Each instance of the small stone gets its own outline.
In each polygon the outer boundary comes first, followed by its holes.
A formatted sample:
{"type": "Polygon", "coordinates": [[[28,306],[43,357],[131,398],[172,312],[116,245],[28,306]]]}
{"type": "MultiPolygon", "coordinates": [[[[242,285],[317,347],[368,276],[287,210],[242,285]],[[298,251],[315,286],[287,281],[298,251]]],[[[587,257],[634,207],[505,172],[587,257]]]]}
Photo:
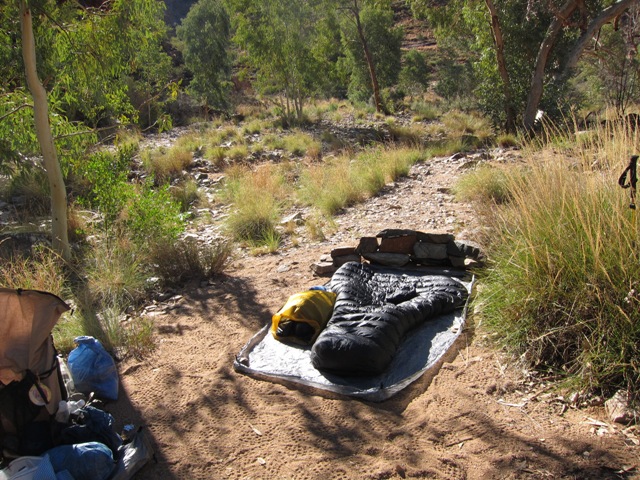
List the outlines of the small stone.
{"type": "Polygon", "coordinates": [[[362,255],[364,258],[374,263],[387,266],[396,267],[401,267],[407,264],[410,260],[410,256],[406,254],[400,253],[393,253],[375,252],[362,255]]]}
{"type": "Polygon", "coordinates": [[[640,413],[632,408],[631,408],[629,395],[621,389],[613,395],[614,396],[605,402],[605,407],[611,421],[625,425],[629,424],[639,417],[640,413]]]}
{"type": "Polygon", "coordinates": [[[316,262],[311,265],[311,270],[316,274],[320,276],[324,275],[333,274],[337,268],[333,264],[333,262],[316,262]]]}
{"type": "Polygon", "coordinates": [[[372,253],[378,251],[378,241],[376,237],[362,237],[359,242],[358,246],[356,247],[355,251],[361,255],[368,253],[372,253]]]}
{"type": "Polygon", "coordinates": [[[342,247],[337,247],[332,250],[331,252],[331,256],[334,260],[337,256],[338,257],[349,255],[354,255],[356,252],[356,248],[351,246],[340,246],[342,247]]]}
{"type": "Polygon", "coordinates": [[[446,244],[454,240],[454,236],[452,234],[442,233],[429,233],[417,232],[418,241],[435,244],[446,244]]]}
{"type": "Polygon", "coordinates": [[[356,262],[360,263],[361,259],[360,255],[356,254],[352,254],[350,255],[346,255],[338,256],[333,258],[333,265],[337,268],[338,268],[346,263],[351,262],[356,262]]]}
{"type": "Polygon", "coordinates": [[[413,252],[417,259],[439,260],[443,260],[448,258],[447,251],[447,244],[437,244],[422,242],[417,242],[413,247],[413,252]]]}
{"type": "Polygon", "coordinates": [[[396,253],[409,254],[413,252],[413,248],[416,243],[417,236],[414,234],[396,237],[383,237],[378,250],[383,253],[396,253]]]}
{"type": "Polygon", "coordinates": [[[303,215],[299,212],[296,213],[283,218],[281,222],[281,225],[285,225],[293,223],[293,224],[297,225],[301,225],[305,222],[304,221],[303,215]]]}

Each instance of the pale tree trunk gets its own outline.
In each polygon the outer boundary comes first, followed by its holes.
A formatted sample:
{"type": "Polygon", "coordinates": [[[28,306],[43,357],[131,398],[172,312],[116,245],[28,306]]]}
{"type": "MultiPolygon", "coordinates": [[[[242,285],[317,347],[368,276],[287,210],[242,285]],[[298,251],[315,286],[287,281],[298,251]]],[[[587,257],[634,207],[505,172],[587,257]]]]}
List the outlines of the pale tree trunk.
{"type": "Polygon", "coordinates": [[[548,29],[545,37],[539,49],[528,95],[526,108],[523,117],[523,123],[526,130],[530,130],[533,128],[535,119],[543,92],[544,80],[545,71],[549,57],[558,36],[561,32],[566,21],[576,9],[583,0],[568,0],[561,8],[555,17],[548,29]]]}
{"type": "Polygon", "coordinates": [[[587,29],[581,35],[569,54],[569,55],[559,79],[566,79],[575,67],[581,55],[587,46],[588,43],[595,35],[602,26],[620,15],[628,8],[635,4],[640,3],[639,0],[621,0],[602,11],[596,18],[592,20],[587,29]]]}
{"type": "MultiPolygon", "coordinates": [[[[584,0],[568,0],[556,15],[539,50],[523,120],[524,125],[527,130],[532,129],[543,92],[544,75],[550,53],[565,22],[576,9],[584,5],[584,0]]],[[[569,54],[560,74],[554,81],[563,83],[571,74],[588,43],[602,26],[620,15],[633,4],[637,4],[639,0],[620,0],[606,8],[596,17],[592,20],[576,42],[569,54]]]]}
{"type": "Polygon", "coordinates": [[[379,85],[373,60],[364,31],[363,27],[360,20],[360,8],[358,4],[358,0],[353,0],[353,6],[352,11],[356,25],[358,35],[363,48],[365,57],[368,67],[373,91],[376,110],[379,114],[384,109],[381,101],[379,85]]]}
{"type": "Polygon", "coordinates": [[[498,65],[498,69],[502,80],[505,100],[505,110],[506,120],[505,127],[508,132],[513,133],[515,130],[515,111],[513,105],[513,100],[511,90],[511,85],[506,63],[504,52],[504,41],[497,14],[492,0],[484,0],[491,15],[491,27],[493,34],[494,42],[496,49],[496,57],[498,65]]]}
{"type": "Polygon", "coordinates": [[[67,230],[67,205],[66,190],[62,173],[58,160],[49,121],[48,104],[46,91],[38,77],[36,62],[35,41],[33,31],[31,12],[26,0],[20,0],[21,14],[22,52],[28,87],[33,98],[34,108],[35,129],[50,187],[52,223],[52,246],[66,261],[70,261],[70,249],[67,230]]]}

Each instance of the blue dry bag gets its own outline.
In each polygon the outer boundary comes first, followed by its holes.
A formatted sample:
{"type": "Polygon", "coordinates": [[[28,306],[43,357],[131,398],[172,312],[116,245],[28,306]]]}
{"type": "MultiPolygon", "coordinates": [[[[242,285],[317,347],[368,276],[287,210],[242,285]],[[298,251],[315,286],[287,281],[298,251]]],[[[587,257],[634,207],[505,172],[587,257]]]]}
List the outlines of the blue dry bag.
{"type": "Polygon", "coordinates": [[[93,391],[98,398],[106,400],[117,400],[118,394],[118,376],[115,362],[99,341],[92,336],[81,336],[74,339],[77,347],[69,353],[68,366],[74,381],[76,390],[88,396],[93,391]]]}

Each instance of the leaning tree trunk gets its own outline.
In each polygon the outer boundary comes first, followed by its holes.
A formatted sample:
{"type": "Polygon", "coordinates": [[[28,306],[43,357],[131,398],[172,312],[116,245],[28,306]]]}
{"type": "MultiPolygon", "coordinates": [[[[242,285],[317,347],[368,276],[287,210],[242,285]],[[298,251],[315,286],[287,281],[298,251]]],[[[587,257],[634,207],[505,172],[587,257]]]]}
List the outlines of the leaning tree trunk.
{"type": "Polygon", "coordinates": [[[505,110],[506,120],[505,127],[507,132],[511,133],[515,133],[515,110],[513,106],[513,102],[510,79],[506,65],[504,50],[504,41],[497,14],[492,0],[485,0],[491,16],[491,27],[493,34],[494,41],[496,49],[496,55],[499,73],[503,83],[503,92],[505,99],[505,110]]]}
{"type": "Polygon", "coordinates": [[[577,8],[580,2],[575,0],[568,0],[562,7],[549,27],[546,35],[539,49],[529,92],[523,119],[524,128],[527,130],[533,129],[536,116],[543,92],[544,76],[549,57],[558,36],[561,32],[565,22],[577,8]]]}
{"type": "Polygon", "coordinates": [[[365,36],[363,27],[360,20],[360,14],[359,7],[356,0],[354,0],[354,7],[352,11],[355,18],[357,32],[362,46],[369,71],[373,91],[376,110],[379,114],[384,109],[381,101],[379,85],[373,59],[365,36]]]}
{"type": "Polygon", "coordinates": [[[588,43],[603,25],[609,22],[623,13],[627,9],[634,4],[638,3],[638,0],[621,0],[605,9],[595,18],[594,18],[575,44],[569,54],[568,59],[559,78],[564,81],[571,73],[588,43]]]}
{"type": "Polygon", "coordinates": [[[62,173],[58,160],[49,121],[47,94],[38,77],[36,62],[35,42],[33,33],[32,16],[26,0],[20,0],[21,14],[22,51],[27,84],[33,98],[34,108],[35,129],[50,187],[52,223],[52,246],[66,261],[70,260],[70,250],[67,229],[67,205],[66,190],[62,173]]]}

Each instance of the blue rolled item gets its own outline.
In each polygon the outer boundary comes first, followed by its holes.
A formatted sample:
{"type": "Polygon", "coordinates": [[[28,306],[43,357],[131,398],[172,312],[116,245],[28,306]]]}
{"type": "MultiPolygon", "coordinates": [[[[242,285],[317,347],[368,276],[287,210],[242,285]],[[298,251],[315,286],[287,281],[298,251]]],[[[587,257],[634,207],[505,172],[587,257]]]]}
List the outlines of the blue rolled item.
{"type": "Polygon", "coordinates": [[[88,396],[93,391],[97,397],[106,400],[118,400],[118,375],[115,362],[99,341],[92,336],[79,336],[73,340],[78,346],[70,352],[68,359],[68,366],[74,381],[76,390],[88,396]]]}
{"type": "Polygon", "coordinates": [[[66,470],[71,477],[75,480],[107,480],[115,468],[115,463],[110,449],[104,444],[97,442],[89,442],[80,444],[59,446],[49,450],[46,453],[55,472],[61,472],[66,470]]]}

